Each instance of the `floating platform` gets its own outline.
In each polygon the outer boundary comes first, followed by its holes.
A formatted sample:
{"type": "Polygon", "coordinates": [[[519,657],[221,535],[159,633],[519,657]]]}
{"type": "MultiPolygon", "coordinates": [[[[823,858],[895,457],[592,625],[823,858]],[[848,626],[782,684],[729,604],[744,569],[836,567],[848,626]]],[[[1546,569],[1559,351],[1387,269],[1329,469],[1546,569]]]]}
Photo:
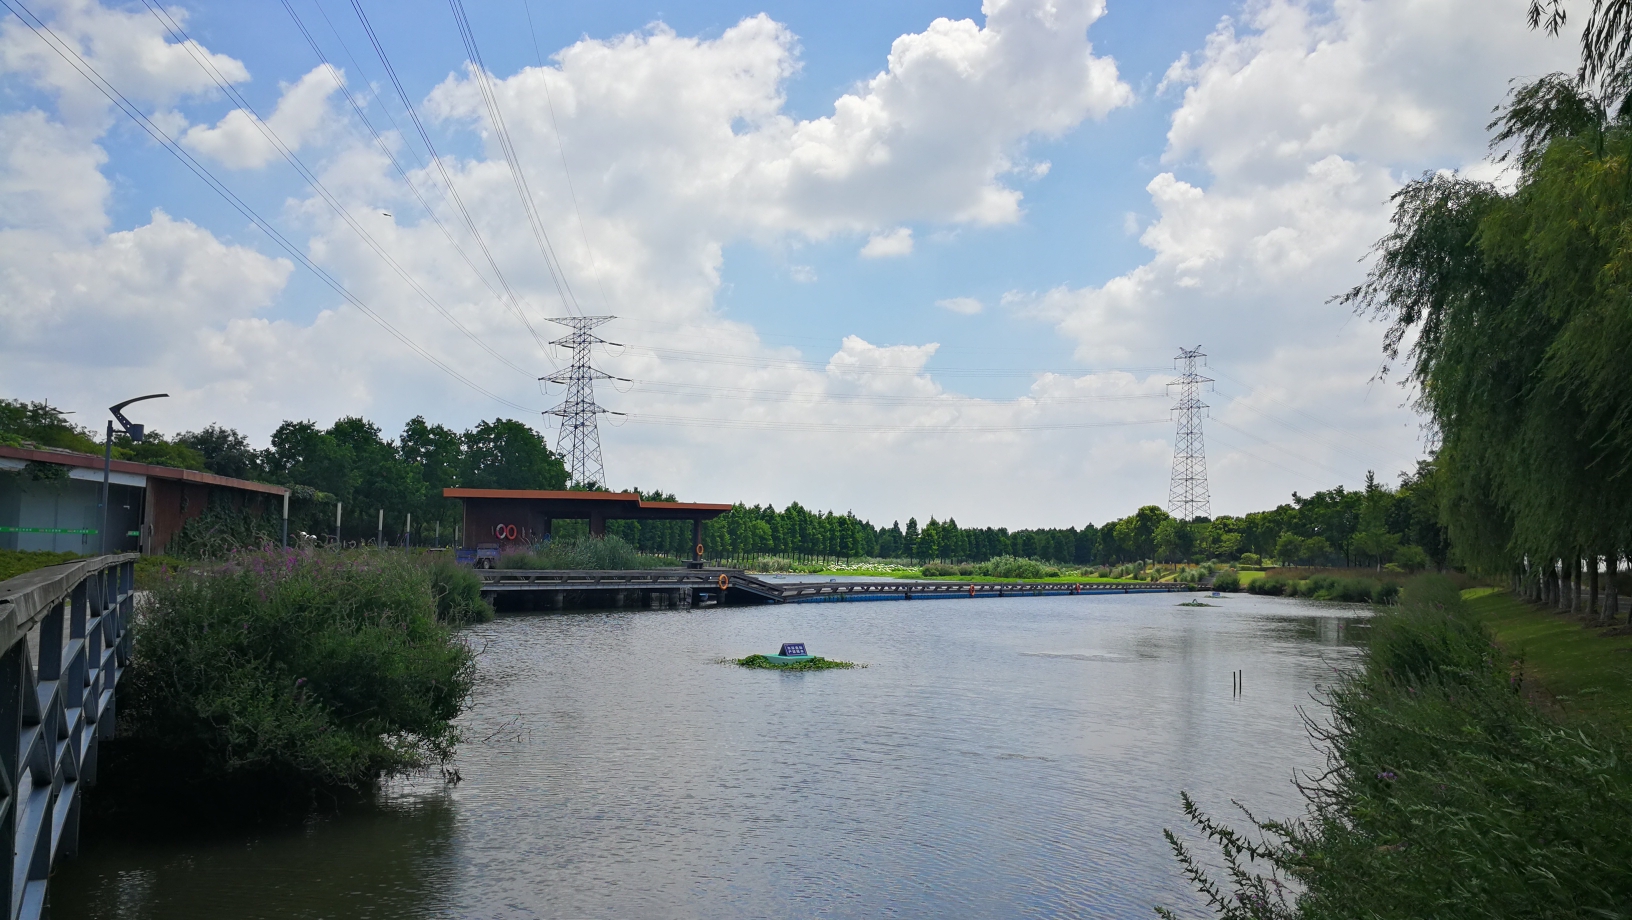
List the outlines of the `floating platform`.
{"type": "Polygon", "coordinates": [[[1174,583],[957,582],[953,581],[856,580],[767,581],[733,568],[670,568],[645,570],[589,571],[474,569],[483,582],[482,594],[502,612],[597,609],[687,609],[701,607],[825,602],[904,601],[923,599],[1026,597],[1079,595],[1184,593],[1205,590],[1199,586],[1174,583]]]}

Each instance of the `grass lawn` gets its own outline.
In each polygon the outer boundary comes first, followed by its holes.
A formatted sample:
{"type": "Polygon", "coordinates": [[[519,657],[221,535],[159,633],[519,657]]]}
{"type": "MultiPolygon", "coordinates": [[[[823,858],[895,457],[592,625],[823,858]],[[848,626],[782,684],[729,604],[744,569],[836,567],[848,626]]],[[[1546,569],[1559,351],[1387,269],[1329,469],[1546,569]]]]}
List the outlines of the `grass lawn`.
{"type": "Polygon", "coordinates": [[[1632,636],[1622,628],[1601,629],[1585,625],[1578,619],[1527,603],[1500,589],[1478,588],[1463,592],[1473,610],[1479,614],[1505,649],[1523,658],[1526,677],[1540,685],[1549,701],[1568,717],[1577,717],[1632,733],[1632,636]]]}
{"type": "Polygon", "coordinates": [[[1260,578],[1264,577],[1265,572],[1261,571],[1253,571],[1241,570],[1238,573],[1240,586],[1245,589],[1248,584],[1260,578]]]}

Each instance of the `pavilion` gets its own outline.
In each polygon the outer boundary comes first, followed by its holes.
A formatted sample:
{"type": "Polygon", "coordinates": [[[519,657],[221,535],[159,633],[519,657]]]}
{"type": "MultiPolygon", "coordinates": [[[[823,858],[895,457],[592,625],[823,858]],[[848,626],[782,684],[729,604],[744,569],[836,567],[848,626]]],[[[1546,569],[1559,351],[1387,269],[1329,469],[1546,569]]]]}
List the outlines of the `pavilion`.
{"type": "Polygon", "coordinates": [[[692,521],[693,525],[693,562],[703,559],[702,524],[730,511],[733,505],[645,501],[636,493],[576,491],[445,488],[443,497],[461,500],[463,508],[462,548],[469,549],[495,545],[499,547],[537,541],[551,535],[554,520],[587,520],[591,537],[604,537],[608,520],[692,521]]]}

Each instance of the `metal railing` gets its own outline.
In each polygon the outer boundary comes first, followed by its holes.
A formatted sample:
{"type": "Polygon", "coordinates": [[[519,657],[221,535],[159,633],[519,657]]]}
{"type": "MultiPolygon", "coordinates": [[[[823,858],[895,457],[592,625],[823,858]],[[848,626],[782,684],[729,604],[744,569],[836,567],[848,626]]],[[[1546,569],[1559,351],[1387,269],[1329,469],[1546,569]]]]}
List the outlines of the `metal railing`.
{"type": "Polygon", "coordinates": [[[0,583],[0,705],[0,838],[14,840],[10,873],[0,873],[0,904],[5,905],[7,918],[40,918],[48,879],[56,860],[76,854],[82,785],[96,782],[98,740],[112,737],[114,725],[114,691],[132,653],[128,628],[134,612],[134,554],[102,556],[33,571],[0,583]]]}

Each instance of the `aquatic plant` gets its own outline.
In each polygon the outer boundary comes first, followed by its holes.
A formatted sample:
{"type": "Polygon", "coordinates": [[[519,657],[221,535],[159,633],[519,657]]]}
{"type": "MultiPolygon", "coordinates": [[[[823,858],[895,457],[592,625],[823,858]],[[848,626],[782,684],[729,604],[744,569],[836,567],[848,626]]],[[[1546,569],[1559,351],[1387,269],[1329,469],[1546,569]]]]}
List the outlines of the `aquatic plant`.
{"type": "Polygon", "coordinates": [[[826,659],[818,656],[803,661],[789,662],[777,662],[762,654],[755,654],[739,659],[731,659],[732,663],[745,667],[789,671],[812,671],[834,669],[847,669],[857,667],[856,663],[826,659]]]}

